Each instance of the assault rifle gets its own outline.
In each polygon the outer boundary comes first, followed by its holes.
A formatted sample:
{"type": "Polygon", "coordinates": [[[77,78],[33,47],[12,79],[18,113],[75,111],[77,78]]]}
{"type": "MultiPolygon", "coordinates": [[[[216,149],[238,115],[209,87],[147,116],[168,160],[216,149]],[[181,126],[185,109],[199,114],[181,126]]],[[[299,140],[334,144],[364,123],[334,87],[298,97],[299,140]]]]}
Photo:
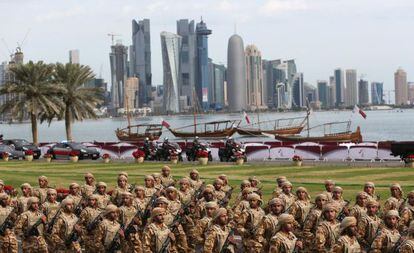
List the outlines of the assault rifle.
{"type": "Polygon", "coordinates": [[[235,232],[234,228],[232,228],[229,233],[219,253],[227,253],[231,251],[227,248],[230,246],[231,242],[232,241],[230,241],[233,236],[234,236],[235,232]]]}
{"type": "Polygon", "coordinates": [[[160,192],[158,191],[151,196],[151,198],[147,204],[144,212],[142,216],[142,224],[144,228],[147,223],[147,221],[150,216],[150,213],[153,208],[154,208],[157,197],[157,194],[160,192]]]}
{"type": "Polygon", "coordinates": [[[86,228],[89,233],[93,231],[99,224],[102,220],[103,216],[103,212],[101,212],[94,220],[87,224],[86,228]]]}
{"type": "Polygon", "coordinates": [[[402,244],[406,239],[406,238],[408,231],[406,232],[401,233],[401,235],[399,239],[394,245],[391,251],[389,252],[400,252],[400,247],[401,249],[402,244]]]}
{"type": "Polygon", "coordinates": [[[200,200],[200,197],[202,194],[206,186],[205,182],[203,182],[201,186],[197,189],[199,190],[196,190],[193,196],[193,198],[196,202],[199,198],[200,200]]]}
{"type": "Polygon", "coordinates": [[[76,224],[75,224],[70,235],[66,238],[65,243],[66,246],[70,246],[73,242],[77,242],[79,240],[79,236],[78,233],[75,228],[76,224]]]}
{"type": "Polygon", "coordinates": [[[13,220],[12,222],[13,217],[12,217],[16,207],[14,207],[6,218],[5,221],[1,224],[0,229],[0,235],[2,235],[4,236],[6,229],[11,229],[14,225],[13,220]]]}
{"type": "Polygon", "coordinates": [[[218,205],[221,207],[225,207],[223,208],[227,207],[228,203],[231,198],[232,193],[234,189],[232,186],[229,191],[227,191],[223,199],[221,199],[218,203],[218,205]]]}
{"type": "Polygon", "coordinates": [[[129,238],[127,237],[132,233],[136,232],[134,225],[134,219],[137,218],[141,218],[143,214],[142,215],[142,211],[143,210],[139,209],[138,210],[131,221],[126,228],[124,232],[125,236],[125,238],[129,238]]]}
{"type": "Polygon", "coordinates": [[[32,236],[39,236],[38,226],[42,224],[43,222],[42,218],[44,217],[40,217],[30,228],[28,228],[24,234],[26,238],[32,236]]]}
{"type": "Polygon", "coordinates": [[[110,253],[114,253],[121,249],[120,232],[124,229],[124,225],[122,223],[120,227],[120,228],[115,235],[113,239],[109,245],[108,250],[105,252],[110,253]]]}
{"type": "MultiPolygon", "coordinates": [[[[170,231],[173,233],[175,233],[178,228],[179,224],[180,225],[182,218],[182,216],[178,213],[174,218],[173,222],[169,227],[170,231]]],[[[168,248],[171,242],[171,240],[170,236],[168,236],[162,245],[160,251],[157,253],[169,253],[169,252],[168,248]]]]}
{"type": "Polygon", "coordinates": [[[74,214],[78,217],[79,217],[84,207],[86,199],[83,195],[81,199],[74,209],[74,214]]]}
{"type": "Polygon", "coordinates": [[[345,200],[346,204],[341,210],[337,216],[336,220],[337,219],[339,222],[343,222],[341,221],[347,216],[345,211],[348,206],[349,206],[350,202],[349,200],[345,200]]]}
{"type": "Polygon", "coordinates": [[[59,208],[56,213],[53,217],[51,221],[47,224],[47,228],[46,232],[49,234],[51,234],[53,227],[57,220],[57,219],[59,216],[61,212],[61,208],[59,208]]]}

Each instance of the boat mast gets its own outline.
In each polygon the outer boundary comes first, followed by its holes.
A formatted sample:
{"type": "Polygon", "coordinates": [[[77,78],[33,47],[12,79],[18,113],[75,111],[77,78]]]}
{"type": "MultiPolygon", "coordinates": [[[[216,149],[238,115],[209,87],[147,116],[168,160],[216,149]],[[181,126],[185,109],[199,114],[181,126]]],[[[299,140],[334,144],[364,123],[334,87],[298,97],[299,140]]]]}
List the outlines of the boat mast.
{"type": "Polygon", "coordinates": [[[130,135],[131,133],[131,117],[129,109],[128,96],[129,95],[125,95],[126,110],[127,112],[128,127],[128,131],[130,135]]]}
{"type": "Polygon", "coordinates": [[[193,118],[194,124],[194,137],[196,136],[197,132],[197,114],[198,102],[195,92],[194,88],[193,90],[193,101],[195,102],[196,106],[192,105],[194,106],[193,109],[193,114],[194,120],[193,118]]]}
{"type": "Polygon", "coordinates": [[[307,114],[306,118],[307,122],[307,136],[309,139],[310,135],[310,124],[309,119],[310,111],[310,107],[308,99],[306,97],[307,109],[307,114]]]}
{"type": "Polygon", "coordinates": [[[260,124],[259,111],[259,109],[256,109],[257,115],[258,126],[259,130],[261,129],[260,124]]]}

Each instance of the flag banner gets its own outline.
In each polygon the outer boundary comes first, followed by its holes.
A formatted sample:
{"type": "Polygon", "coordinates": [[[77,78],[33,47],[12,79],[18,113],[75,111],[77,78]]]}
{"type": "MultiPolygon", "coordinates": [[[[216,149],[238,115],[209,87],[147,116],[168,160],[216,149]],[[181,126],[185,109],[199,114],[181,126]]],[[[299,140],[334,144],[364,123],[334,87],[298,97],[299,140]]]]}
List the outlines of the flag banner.
{"type": "Polygon", "coordinates": [[[247,123],[250,124],[250,120],[249,117],[245,111],[244,110],[243,114],[247,123]]]}
{"type": "Polygon", "coordinates": [[[165,128],[170,128],[170,126],[165,120],[161,120],[163,121],[161,122],[162,126],[167,127],[165,128]]]}
{"type": "Polygon", "coordinates": [[[356,105],[355,106],[353,112],[355,113],[359,113],[365,120],[367,117],[366,113],[356,105]]]}

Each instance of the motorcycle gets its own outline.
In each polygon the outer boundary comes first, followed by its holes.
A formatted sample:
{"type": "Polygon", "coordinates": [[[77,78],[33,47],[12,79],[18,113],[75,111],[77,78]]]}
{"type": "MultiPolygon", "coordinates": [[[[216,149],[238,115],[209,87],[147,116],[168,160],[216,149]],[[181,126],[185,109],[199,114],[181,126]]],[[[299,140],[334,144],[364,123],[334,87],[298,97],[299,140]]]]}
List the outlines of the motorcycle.
{"type": "Polygon", "coordinates": [[[221,162],[234,162],[239,159],[240,159],[240,157],[244,159],[245,163],[247,161],[247,157],[245,152],[245,148],[241,145],[237,143],[233,143],[230,148],[227,146],[219,148],[219,157],[221,162]]]}
{"type": "Polygon", "coordinates": [[[157,159],[157,160],[162,161],[160,160],[166,161],[170,161],[172,156],[178,157],[179,162],[180,161],[183,161],[182,154],[182,150],[180,146],[176,143],[163,143],[158,146],[158,147],[156,155],[157,159]]]}
{"type": "Polygon", "coordinates": [[[200,151],[204,151],[208,152],[208,159],[209,161],[213,161],[212,155],[211,153],[211,149],[208,143],[200,143],[196,145],[195,146],[194,143],[192,147],[187,149],[186,152],[187,160],[190,161],[196,161],[197,159],[197,152],[200,151]]]}
{"type": "Polygon", "coordinates": [[[140,148],[145,154],[144,160],[154,161],[157,160],[157,156],[158,148],[156,143],[152,143],[151,141],[151,143],[144,145],[141,147],[140,148]]]}

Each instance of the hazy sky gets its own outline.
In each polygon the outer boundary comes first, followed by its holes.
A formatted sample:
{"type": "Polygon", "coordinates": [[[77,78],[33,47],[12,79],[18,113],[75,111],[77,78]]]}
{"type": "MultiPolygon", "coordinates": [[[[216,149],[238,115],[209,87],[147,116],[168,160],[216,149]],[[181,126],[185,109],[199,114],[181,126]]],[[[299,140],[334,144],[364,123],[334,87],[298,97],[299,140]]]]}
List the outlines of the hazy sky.
{"type": "MultiPolygon", "coordinates": [[[[153,84],[162,84],[162,64],[160,46],[160,31],[176,32],[176,20],[184,18],[200,20],[201,15],[213,33],[209,38],[209,56],[216,62],[227,63],[227,39],[234,33],[235,25],[245,44],[256,44],[261,51],[263,59],[295,58],[299,71],[304,72],[304,80],[314,85],[318,79],[328,79],[336,67],[358,69],[358,76],[363,73],[369,81],[384,81],[387,89],[393,89],[393,73],[400,66],[408,72],[408,80],[414,80],[414,52],[413,48],[414,34],[414,1],[410,0],[253,0],[199,0],[195,1],[183,0],[79,0],[66,1],[46,0],[0,0],[0,38],[4,38],[11,50],[16,46],[16,42],[21,42],[29,28],[30,32],[23,46],[26,59],[38,60],[42,59],[48,62],[67,62],[69,49],[79,49],[81,63],[90,65],[98,75],[102,65],[102,76],[109,81],[109,54],[111,41],[107,34],[111,32],[120,34],[124,44],[131,45],[131,20],[149,18],[151,22],[153,84]]],[[[0,41],[0,61],[8,60],[8,53],[4,43],[0,41]]]]}

